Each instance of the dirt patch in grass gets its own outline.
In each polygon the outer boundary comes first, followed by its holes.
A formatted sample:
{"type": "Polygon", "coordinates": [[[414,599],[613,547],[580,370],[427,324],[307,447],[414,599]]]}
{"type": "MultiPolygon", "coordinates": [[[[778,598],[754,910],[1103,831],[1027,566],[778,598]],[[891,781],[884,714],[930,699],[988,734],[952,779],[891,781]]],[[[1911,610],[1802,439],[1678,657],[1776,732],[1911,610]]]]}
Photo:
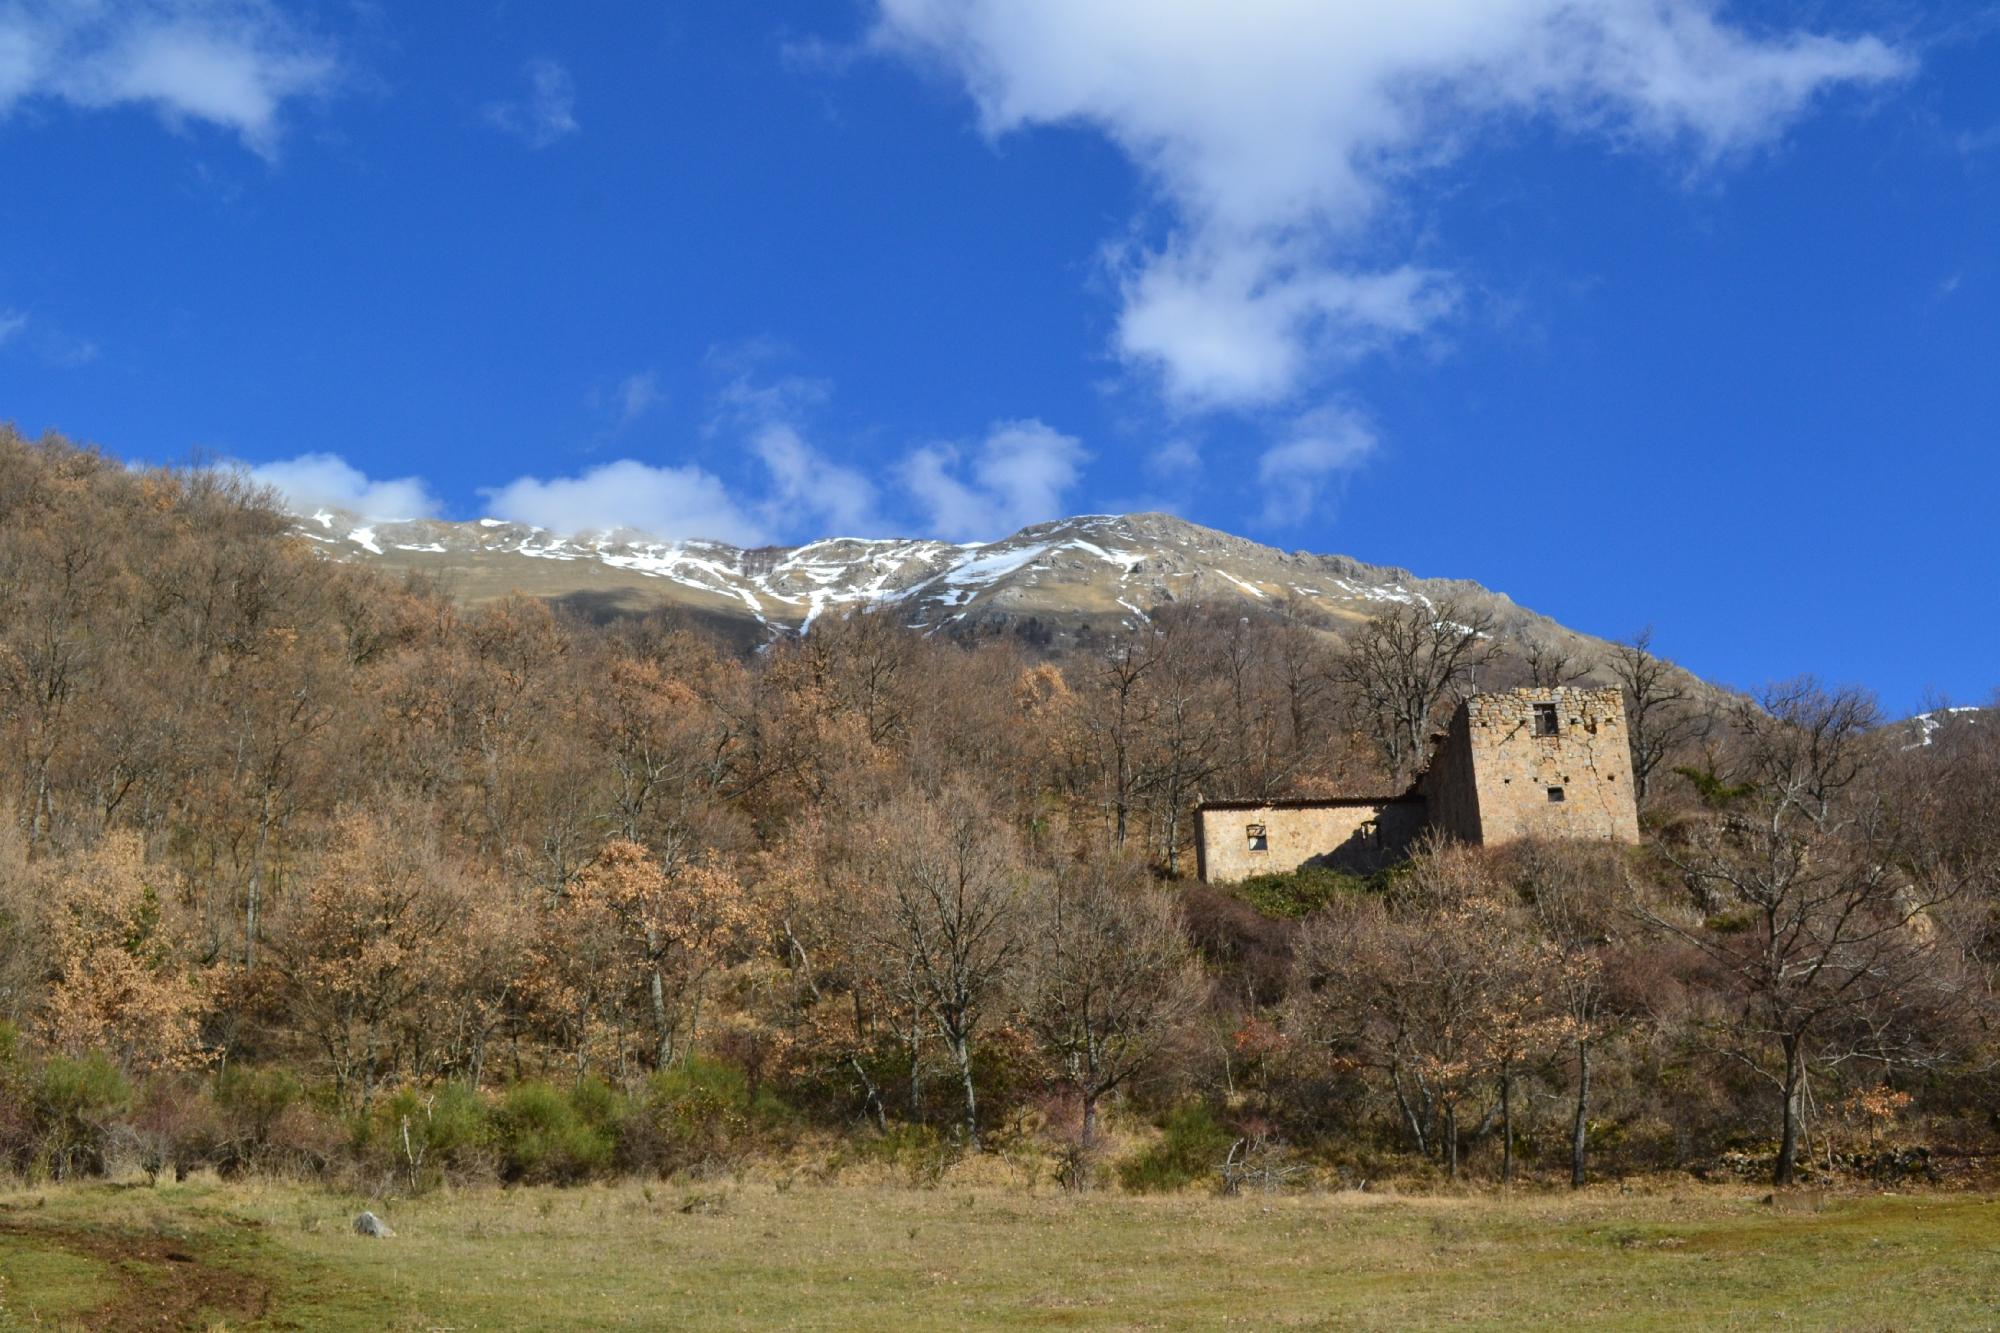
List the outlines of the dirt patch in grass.
{"type": "Polygon", "coordinates": [[[16,1215],[0,1215],[0,1236],[17,1237],[39,1247],[51,1247],[99,1262],[115,1290],[107,1301],[79,1316],[84,1327],[115,1333],[137,1330],[174,1330],[202,1327],[213,1321],[248,1321],[264,1317],[272,1301],[269,1283],[217,1259],[212,1245],[191,1239],[127,1231],[64,1226],[25,1220],[16,1215]]]}

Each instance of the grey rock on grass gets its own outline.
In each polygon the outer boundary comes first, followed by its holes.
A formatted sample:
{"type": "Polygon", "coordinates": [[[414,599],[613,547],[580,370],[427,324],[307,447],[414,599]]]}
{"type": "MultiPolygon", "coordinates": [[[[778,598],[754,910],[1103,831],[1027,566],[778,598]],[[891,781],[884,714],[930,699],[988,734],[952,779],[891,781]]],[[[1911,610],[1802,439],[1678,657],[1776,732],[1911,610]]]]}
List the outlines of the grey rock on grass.
{"type": "Polygon", "coordinates": [[[371,1211],[363,1211],[354,1219],[353,1229],[358,1235],[374,1238],[391,1238],[396,1234],[390,1226],[371,1211]]]}

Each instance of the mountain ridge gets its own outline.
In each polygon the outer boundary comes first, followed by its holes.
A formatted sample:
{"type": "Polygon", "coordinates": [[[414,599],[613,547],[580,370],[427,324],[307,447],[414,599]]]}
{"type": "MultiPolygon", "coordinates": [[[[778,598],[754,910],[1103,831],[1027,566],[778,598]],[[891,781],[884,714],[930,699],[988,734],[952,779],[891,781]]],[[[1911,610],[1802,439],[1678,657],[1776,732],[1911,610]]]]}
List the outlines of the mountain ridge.
{"type": "Polygon", "coordinates": [[[1186,604],[1308,608],[1337,634],[1392,604],[1455,602],[1491,616],[1502,638],[1602,649],[1603,641],[1571,630],[1469,579],[1421,578],[1403,567],[1370,565],[1344,555],[1282,550],[1162,512],[1078,515],[1031,525],[996,541],[955,543],[931,538],[827,537],[794,546],[739,547],[703,539],[662,539],[629,528],[562,537],[545,528],[503,520],[368,520],[348,511],[322,508],[295,515],[297,531],[334,558],[431,576],[468,604],[518,594],[547,598],[601,618],[675,606],[746,642],[807,631],[820,616],[863,607],[900,607],[911,627],[956,634],[1019,631],[1054,645],[1138,626],[1164,606],[1186,604]]]}

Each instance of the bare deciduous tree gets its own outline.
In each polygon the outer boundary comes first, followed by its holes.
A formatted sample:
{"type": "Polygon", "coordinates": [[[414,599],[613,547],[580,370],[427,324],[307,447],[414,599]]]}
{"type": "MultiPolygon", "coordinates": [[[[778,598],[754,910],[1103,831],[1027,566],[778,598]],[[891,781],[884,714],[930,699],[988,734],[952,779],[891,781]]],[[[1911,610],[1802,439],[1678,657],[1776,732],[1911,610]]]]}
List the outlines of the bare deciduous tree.
{"type": "Polygon", "coordinates": [[[572,884],[569,894],[578,907],[605,913],[617,923],[617,936],[624,946],[621,960],[636,990],[644,991],[644,1006],[654,1030],[654,1056],[657,1067],[666,1068],[685,1055],[696,1035],[707,981],[743,943],[758,919],[736,876],[715,863],[713,855],[658,861],[639,845],[622,840],[609,843],[572,884]]]}
{"type": "Polygon", "coordinates": [[[1059,867],[1039,886],[1023,966],[1022,1001],[1028,1025],[1081,1105],[1083,1150],[1094,1148],[1099,1101],[1147,1070],[1197,1009],[1206,987],[1172,902],[1152,884],[1142,864],[1102,848],[1059,867]]]}
{"type": "Polygon", "coordinates": [[[1139,756],[1143,737],[1151,723],[1153,702],[1144,686],[1149,676],[1159,667],[1167,647],[1164,632],[1150,625],[1141,630],[1119,636],[1090,672],[1086,719],[1102,773],[1104,807],[1118,845],[1125,843],[1141,777],[1139,756]]]}
{"type": "Polygon", "coordinates": [[[1621,870],[1614,858],[1599,847],[1535,840],[1515,848],[1513,865],[1552,952],[1551,1001],[1564,1020],[1564,1032],[1575,1057],[1575,1084],[1570,1137],[1570,1172],[1572,1188],[1582,1187],[1586,1179],[1589,1117],[1592,1103],[1592,1060],[1595,1043],[1608,1026],[1606,977],[1603,956],[1611,923],[1616,917],[1621,870]]]}
{"type": "Polygon", "coordinates": [[[1294,1009],[1297,1025],[1337,1059],[1374,1072],[1386,1082],[1415,1149],[1440,1160],[1454,1178],[1459,1170],[1462,1108],[1478,1090],[1497,1084],[1505,1103],[1514,1066],[1547,1038],[1546,968],[1537,954],[1537,943],[1520,930],[1477,849],[1449,843],[1427,849],[1390,899],[1370,898],[1321,913],[1308,922],[1298,941],[1294,1009]]]}
{"type": "Polygon", "coordinates": [[[1185,815],[1197,791],[1221,766],[1225,700],[1218,685],[1230,656],[1231,638],[1212,624],[1183,615],[1163,613],[1157,620],[1163,631],[1157,641],[1158,663],[1140,685],[1146,700],[1143,711],[1148,723],[1138,737],[1139,747],[1132,791],[1149,802],[1156,860],[1171,874],[1178,873],[1185,815]]]}
{"type": "Polygon", "coordinates": [[[1573,685],[1587,677],[1590,669],[1568,649],[1551,639],[1536,638],[1529,641],[1524,656],[1530,685],[1540,688],[1555,688],[1573,685]]]}
{"type": "Polygon", "coordinates": [[[1781,1133],[1772,1178],[1781,1186],[1794,1181],[1811,1069],[1855,1061],[1923,1062],[1936,1056],[1924,1015],[1949,1006],[1953,998],[1948,954],[1934,910],[1955,890],[1953,885],[1919,886],[1896,863],[1875,794],[1857,786],[1877,710],[1871,698],[1853,689],[1829,691],[1808,678],[1774,687],[1736,719],[1745,747],[1740,783],[1710,793],[1708,810],[1672,832],[1662,849],[1685,877],[1695,897],[1692,914],[1646,913],[1654,925],[1700,950],[1711,960],[1737,1003],[1734,1020],[1715,1036],[1717,1049],[1767,1081],[1779,1096],[1781,1133]]]}
{"type": "Polygon", "coordinates": [[[963,1094],[962,1124],[968,1148],[978,1147],[978,1103],[973,1071],[974,1042],[987,1016],[1003,999],[1003,986],[1022,949],[1020,908],[1024,878],[1020,856],[1009,829],[969,789],[955,788],[934,799],[914,794],[890,804],[872,820],[867,857],[869,874],[880,890],[872,927],[879,945],[907,978],[910,991],[951,1055],[963,1094]]]}
{"type": "Polygon", "coordinates": [[[1348,641],[1335,669],[1338,677],[1351,691],[1362,720],[1379,748],[1393,780],[1406,783],[1421,766],[1442,708],[1471,684],[1475,670],[1492,654],[1493,617],[1449,599],[1435,603],[1417,599],[1371,619],[1348,641]]]}
{"type": "Polygon", "coordinates": [[[452,932],[469,914],[461,877],[430,840],[416,838],[388,818],[355,816],[337,828],[337,842],[302,876],[273,915],[266,966],[275,979],[289,1026],[321,1054],[338,1096],[358,1092],[363,1106],[396,1063],[405,1034],[425,1032],[435,1022],[429,1007],[442,1004],[452,932]]]}
{"type": "Polygon", "coordinates": [[[1652,630],[1648,626],[1627,641],[1613,646],[1610,668],[1624,691],[1636,800],[1644,801],[1650,792],[1653,775],[1679,749],[1700,736],[1706,721],[1695,705],[1686,674],[1651,652],[1652,630]]]}

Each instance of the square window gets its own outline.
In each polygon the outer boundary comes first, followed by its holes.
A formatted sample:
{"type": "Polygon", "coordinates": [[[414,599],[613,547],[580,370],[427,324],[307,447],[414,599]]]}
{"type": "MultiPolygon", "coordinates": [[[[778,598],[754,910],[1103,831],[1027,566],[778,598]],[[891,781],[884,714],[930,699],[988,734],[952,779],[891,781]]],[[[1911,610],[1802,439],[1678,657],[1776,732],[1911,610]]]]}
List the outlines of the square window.
{"type": "Polygon", "coordinates": [[[1557,705],[1553,703],[1538,703],[1533,705],[1534,719],[1533,734],[1537,736],[1556,736],[1559,731],[1559,722],[1557,705]]]}
{"type": "Polygon", "coordinates": [[[1552,786],[1547,788],[1547,799],[1549,803],[1561,803],[1566,800],[1565,789],[1560,786],[1552,786]]]}
{"type": "Polygon", "coordinates": [[[1263,852],[1269,850],[1265,824],[1248,824],[1246,828],[1247,847],[1250,852],[1263,852]]]}

